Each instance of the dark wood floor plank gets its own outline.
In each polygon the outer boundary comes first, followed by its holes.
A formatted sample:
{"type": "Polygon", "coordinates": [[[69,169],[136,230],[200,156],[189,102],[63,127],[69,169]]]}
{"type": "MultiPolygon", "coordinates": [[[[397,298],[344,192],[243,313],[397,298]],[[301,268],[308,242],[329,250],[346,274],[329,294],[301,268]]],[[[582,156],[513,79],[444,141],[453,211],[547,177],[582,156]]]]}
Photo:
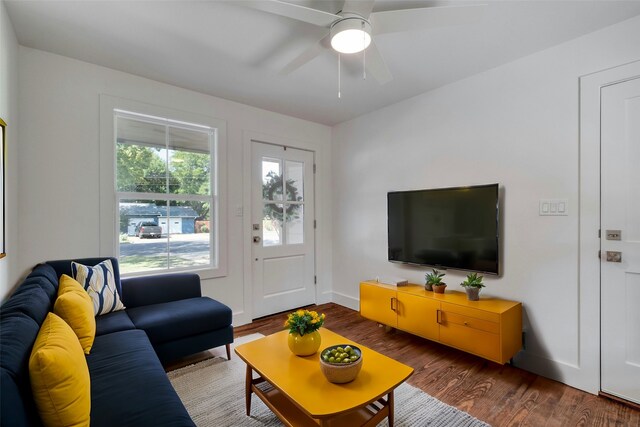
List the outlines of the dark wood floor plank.
{"type": "MultiPolygon", "coordinates": [[[[640,427],[640,411],[609,399],[592,395],[560,383],[508,365],[500,365],[454,349],[399,331],[388,331],[371,321],[362,318],[357,312],[335,304],[324,304],[313,308],[327,315],[325,327],[410,366],[416,370],[407,382],[444,402],[467,412],[493,426],[546,426],[553,427],[576,426],[611,426],[640,427]]],[[[236,337],[258,332],[267,335],[282,330],[285,315],[276,315],[256,320],[250,324],[236,328],[236,337]]]]}

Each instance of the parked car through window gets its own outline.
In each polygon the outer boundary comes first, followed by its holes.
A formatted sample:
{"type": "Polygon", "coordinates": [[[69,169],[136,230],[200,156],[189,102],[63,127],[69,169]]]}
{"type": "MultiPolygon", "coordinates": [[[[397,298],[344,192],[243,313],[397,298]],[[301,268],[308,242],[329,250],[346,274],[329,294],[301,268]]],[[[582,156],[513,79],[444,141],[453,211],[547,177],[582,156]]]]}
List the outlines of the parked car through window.
{"type": "Polygon", "coordinates": [[[139,222],[135,228],[135,236],[141,238],[146,238],[144,237],[153,238],[158,238],[162,237],[162,229],[157,223],[153,222],[139,222]]]}

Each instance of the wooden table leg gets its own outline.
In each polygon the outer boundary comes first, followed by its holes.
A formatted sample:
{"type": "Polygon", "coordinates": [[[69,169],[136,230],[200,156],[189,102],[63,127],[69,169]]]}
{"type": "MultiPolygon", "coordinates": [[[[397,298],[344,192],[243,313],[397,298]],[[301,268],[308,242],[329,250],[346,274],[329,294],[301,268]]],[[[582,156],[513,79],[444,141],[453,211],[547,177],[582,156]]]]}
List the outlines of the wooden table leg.
{"type": "Polygon", "coordinates": [[[248,364],[246,368],[245,391],[246,413],[247,416],[250,416],[251,405],[252,383],[252,369],[248,364]]]}
{"type": "Polygon", "coordinates": [[[388,423],[389,427],[393,427],[394,425],[394,391],[392,390],[388,395],[387,399],[388,401],[388,410],[389,408],[388,423]]]}

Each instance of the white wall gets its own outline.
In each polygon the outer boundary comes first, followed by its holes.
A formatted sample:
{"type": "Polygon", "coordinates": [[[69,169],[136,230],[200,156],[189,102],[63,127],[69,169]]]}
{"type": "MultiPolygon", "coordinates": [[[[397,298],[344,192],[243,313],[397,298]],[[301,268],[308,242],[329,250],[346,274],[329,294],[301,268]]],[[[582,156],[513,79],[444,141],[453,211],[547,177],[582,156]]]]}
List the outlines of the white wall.
{"type": "Polygon", "coordinates": [[[18,46],[16,36],[12,25],[9,19],[4,2],[0,1],[0,116],[7,124],[6,132],[7,144],[5,164],[6,168],[5,173],[5,228],[5,244],[7,256],[0,260],[0,302],[4,299],[14,287],[18,279],[19,271],[17,263],[18,255],[17,222],[18,166],[18,107],[17,100],[18,78],[18,46]]]}
{"type": "MultiPolygon", "coordinates": [[[[227,161],[228,275],[223,278],[203,281],[203,293],[230,305],[234,311],[236,325],[250,321],[250,301],[245,300],[243,290],[243,218],[236,216],[237,208],[243,206],[243,134],[248,131],[308,142],[323,147],[326,158],[317,160],[326,170],[330,157],[331,131],[328,127],[190,91],[98,66],[24,47],[19,47],[20,91],[19,109],[21,118],[19,226],[21,242],[19,264],[21,272],[44,260],[96,255],[100,253],[99,224],[99,94],[105,94],[172,109],[185,111],[225,120],[227,124],[227,161]]],[[[330,289],[330,254],[325,243],[320,248],[318,271],[320,294],[330,289]]],[[[317,207],[317,219],[324,224],[330,224],[330,200],[317,207]]],[[[317,183],[322,197],[326,197],[328,185],[326,173],[317,183]]]]}
{"type": "MultiPolygon", "coordinates": [[[[580,314],[579,251],[579,76],[640,59],[640,16],[627,21],[339,125],[333,129],[333,162],[335,186],[333,218],[333,287],[335,300],[357,308],[359,281],[377,276],[405,277],[416,283],[422,283],[426,269],[398,266],[387,261],[386,193],[391,190],[417,189],[499,182],[504,188],[504,253],[502,278],[488,277],[484,294],[522,301],[525,309],[526,350],[517,359],[518,365],[593,392],[598,390],[598,344],[586,326],[597,326],[598,305],[580,314]],[[569,200],[569,215],[564,217],[543,217],[538,215],[538,201],[544,198],[565,198],[569,200]]],[[[451,271],[447,275],[449,289],[458,289],[464,273],[451,271]]]]}

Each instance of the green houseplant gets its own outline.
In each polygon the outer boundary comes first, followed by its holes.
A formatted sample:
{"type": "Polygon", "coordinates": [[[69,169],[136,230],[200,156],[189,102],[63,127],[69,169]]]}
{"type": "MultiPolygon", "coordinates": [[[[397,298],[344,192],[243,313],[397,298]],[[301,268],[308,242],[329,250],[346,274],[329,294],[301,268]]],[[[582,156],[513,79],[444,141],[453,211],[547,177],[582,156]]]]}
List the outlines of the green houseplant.
{"type": "Polygon", "coordinates": [[[288,342],[288,346],[293,353],[299,356],[307,356],[316,353],[320,346],[321,342],[321,336],[318,331],[324,323],[325,318],[325,314],[319,314],[314,311],[300,309],[289,314],[283,325],[289,329],[288,342]]]}
{"type": "Polygon", "coordinates": [[[432,291],[439,293],[444,293],[444,289],[446,288],[446,283],[442,282],[442,279],[445,275],[445,273],[441,273],[437,270],[433,269],[432,273],[427,273],[425,276],[425,290],[432,291]]]}
{"type": "Polygon", "coordinates": [[[486,286],[482,282],[484,277],[475,273],[471,273],[467,275],[466,280],[459,284],[466,289],[467,296],[470,301],[479,301],[479,293],[481,289],[486,286]]]}

